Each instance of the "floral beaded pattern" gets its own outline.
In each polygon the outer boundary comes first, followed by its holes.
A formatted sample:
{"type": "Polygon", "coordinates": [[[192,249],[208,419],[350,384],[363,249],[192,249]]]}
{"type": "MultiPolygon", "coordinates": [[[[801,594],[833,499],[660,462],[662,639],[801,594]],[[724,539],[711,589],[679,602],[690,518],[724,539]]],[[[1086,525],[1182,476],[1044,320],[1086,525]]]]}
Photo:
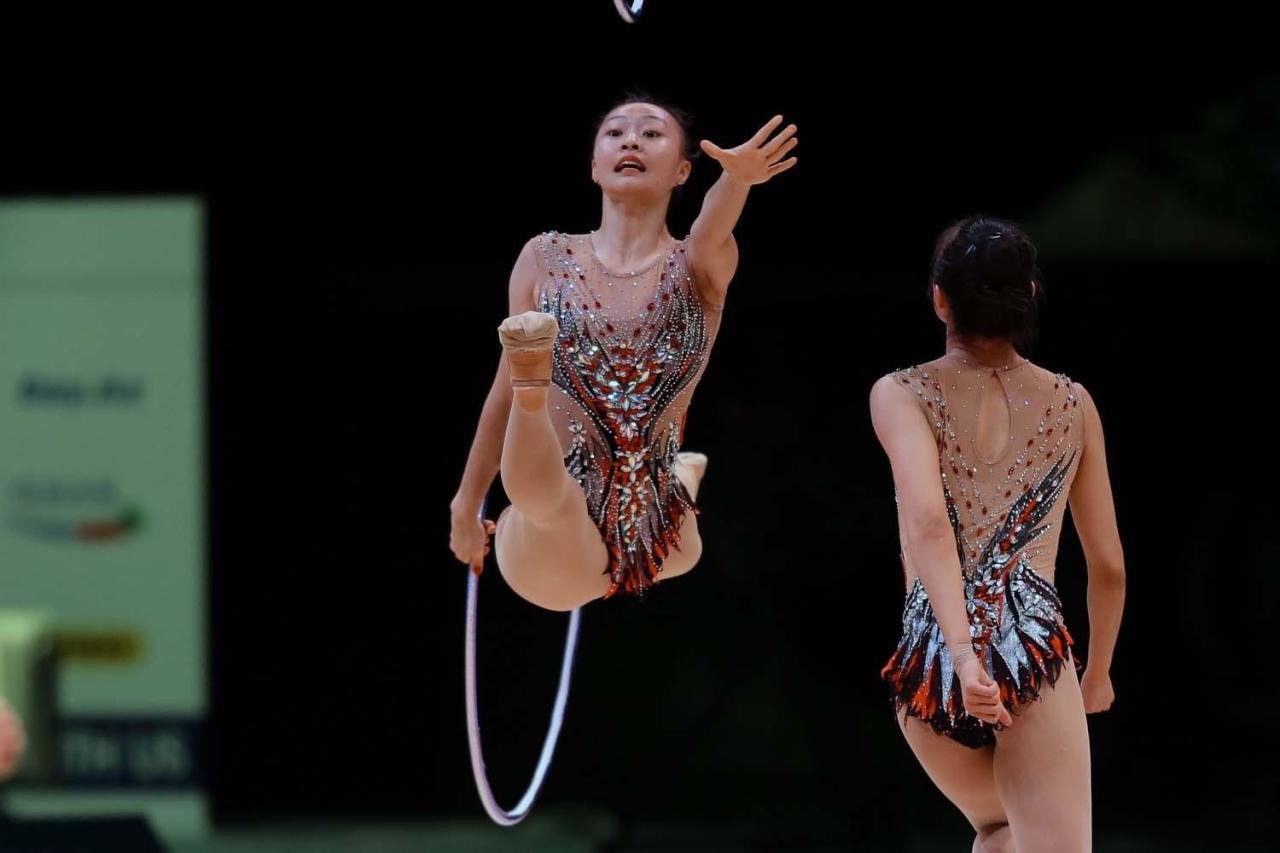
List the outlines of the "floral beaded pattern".
{"type": "MultiPolygon", "coordinates": [[[[1055,684],[1073,641],[1064,623],[1058,591],[1034,567],[1033,562],[1052,561],[1066,507],[1063,497],[1069,490],[1083,445],[1083,426],[1077,422],[1079,398],[1070,379],[1023,362],[1015,368],[981,368],[948,359],[894,373],[896,380],[915,394],[937,440],[944,495],[962,570],[967,614],[975,653],[1001,689],[1001,699],[1012,711],[1037,697],[1045,682],[1055,684]],[[1010,443],[996,461],[981,459],[972,441],[978,401],[988,381],[1000,381],[1009,408],[1010,443]]],[[[908,589],[902,617],[903,634],[882,675],[893,687],[895,705],[959,742],[975,747],[993,742],[996,727],[965,714],[960,696],[959,680],[921,579],[916,575],[908,589]]]]}
{"type": "Polygon", "coordinates": [[[680,243],[650,268],[623,274],[609,272],[596,259],[588,237],[550,233],[538,238],[537,249],[546,277],[537,294],[538,309],[556,316],[560,329],[554,352],[553,383],[573,402],[565,467],[584,489],[589,510],[608,550],[610,583],[606,598],[620,591],[640,595],[654,582],[671,550],[680,546],[680,526],[687,512],[698,512],[689,492],[672,470],[679,452],[684,410],[705,364],[712,340],[703,307],[693,288],[685,257],[685,243],[680,243]]]}

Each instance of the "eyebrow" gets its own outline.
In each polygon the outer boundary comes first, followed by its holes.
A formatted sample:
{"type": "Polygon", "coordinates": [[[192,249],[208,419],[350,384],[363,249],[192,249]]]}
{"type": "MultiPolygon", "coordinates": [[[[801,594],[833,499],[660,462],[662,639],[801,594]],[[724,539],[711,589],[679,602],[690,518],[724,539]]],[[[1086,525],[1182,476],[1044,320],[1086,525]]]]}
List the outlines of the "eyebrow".
{"type": "MultiPolygon", "coordinates": [[[[666,123],[666,119],[659,115],[654,114],[650,114],[639,117],[642,119],[653,119],[661,122],[666,123]]],[[[605,122],[620,120],[624,120],[629,117],[625,115],[614,115],[607,118],[605,122]]]]}

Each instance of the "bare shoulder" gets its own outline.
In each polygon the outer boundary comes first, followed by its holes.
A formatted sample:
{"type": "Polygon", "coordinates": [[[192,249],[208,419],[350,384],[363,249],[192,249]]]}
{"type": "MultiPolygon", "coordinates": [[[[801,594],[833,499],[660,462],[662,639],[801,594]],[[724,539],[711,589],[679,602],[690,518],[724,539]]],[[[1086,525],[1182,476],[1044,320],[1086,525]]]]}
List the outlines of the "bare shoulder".
{"type": "Polygon", "coordinates": [[[510,310],[512,314],[527,310],[532,310],[536,302],[536,291],[545,274],[544,247],[547,234],[541,234],[530,238],[523,245],[513,265],[508,285],[510,310]]]}
{"type": "Polygon", "coordinates": [[[553,239],[560,237],[556,231],[544,231],[530,237],[525,243],[521,251],[521,256],[541,262],[551,247],[553,239]]]}
{"type": "Polygon", "coordinates": [[[527,239],[521,248],[515,260],[514,271],[530,271],[543,267],[544,247],[544,241],[545,235],[540,234],[527,239]]]}
{"type": "Polygon", "coordinates": [[[1036,362],[1030,362],[1029,367],[1036,375],[1039,380],[1053,385],[1054,389],[1067,394],[1087,398],[1087,393],[1083,385],[1065,372],[1057,371],[1036,362]]]}
{"type": "Polygon", "coordinates": [[[1062,388],[1069,397],[1073,397],[1087,408],[1090,418],[1096,413],[1093,397],[1083,383],[1064,372],[1051,371],[1045,368],[1036,366],[1047,379],[1055,383],[1055,388],[1062,388]]]}
{"type": "Polygon", "coordinates": [[[912,375],[918,369],[913,367],[889,372],[879,377],[872,385],[870,391],[870,406],[873,413],[890,410],[905,403],[914,404],[915,395],[912,389],[912,375]]]}
{"type": "Polygon", "coordinates": [[[1096,411],[1094,400],[1092,395],[1083,383],[1073,380],[1068,380],[1072,390],[1091,411],[1096,411]]]}
{"type": "Polygon", "coordinates": [[[1102,426],[1101,416],[1093,396],[1082,383],[1075,381],[1070,381],[1070,387],[1082,409],[1086,427],[1086,435],[1095,435],[1101,432],[1102,426]]]}

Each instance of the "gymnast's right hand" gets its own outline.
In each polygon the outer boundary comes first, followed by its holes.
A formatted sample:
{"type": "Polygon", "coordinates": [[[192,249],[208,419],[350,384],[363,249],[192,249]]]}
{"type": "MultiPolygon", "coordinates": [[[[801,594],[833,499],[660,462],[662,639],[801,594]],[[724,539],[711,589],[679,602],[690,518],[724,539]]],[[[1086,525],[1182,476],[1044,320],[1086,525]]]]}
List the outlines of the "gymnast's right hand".
{"type": "Polygon", "coordinates": [[[969,714],[983,721],[994,724],[1012,725],[1012,718],[1008,710],[1000,700],[999,687],[985,669],[977,657],[971,651],[966,655],[961,655],[955,662],[956,673],[960,681],[964,707],[969,714]]]}
{"type": "Polygon", "coordinates": [[[451,525],[450,548],[458,560],[471,566],[473,572],[478,575],[482,572],[485,558],[490,551],[489,538],[496,530],[496,524],[490,519],[480,520],[479,507],[456,499],[451,504],[451,525]]]}

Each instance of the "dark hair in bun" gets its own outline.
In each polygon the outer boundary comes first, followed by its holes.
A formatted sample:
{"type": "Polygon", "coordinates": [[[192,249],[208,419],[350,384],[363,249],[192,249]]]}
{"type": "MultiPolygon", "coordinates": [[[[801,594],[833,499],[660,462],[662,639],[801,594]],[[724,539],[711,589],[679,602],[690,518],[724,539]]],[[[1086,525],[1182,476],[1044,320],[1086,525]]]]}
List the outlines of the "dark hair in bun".
{"type": "Polygon", "coordinates": [[[930,285],[937,284],[946,295],[951,306],[954,331],[958,334],[1009,339],[1020,352],[1025,352],[1035,338],[1043,289],[1036,265],[1036,249],[1024,232],[1015,225],[991,217],[973,216],[952,225],[941,233],[935,247],[930,285]]]}

